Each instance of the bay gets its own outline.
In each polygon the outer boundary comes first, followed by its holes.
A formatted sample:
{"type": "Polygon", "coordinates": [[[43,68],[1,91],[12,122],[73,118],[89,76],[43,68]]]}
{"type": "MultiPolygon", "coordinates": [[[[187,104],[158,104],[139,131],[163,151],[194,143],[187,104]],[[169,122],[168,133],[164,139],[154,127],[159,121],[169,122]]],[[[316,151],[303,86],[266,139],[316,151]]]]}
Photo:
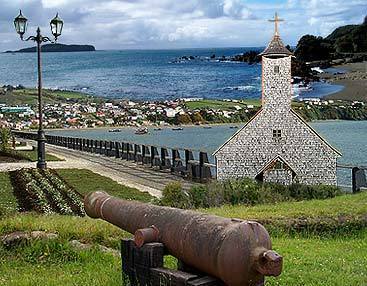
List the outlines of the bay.
{"type": "MultiPolygon", "coordinates": [[[[229,128],[235,126],[240,128],[244,125],[216,125],[208,127],[198,126],[183,127],[183,131],[175,131],[170,128],[163,128],[159,132],[152,127],[149,128],[149,133],[144,135],[138,135],[134,134],[135,129],[127,127],[121,128],[121,132],[108,132],[108,129],[63,130],[51,131],[47,131],[48,134],[56,134],[62,136],[67,136],[94,139],[113,141],[120,141],[159,146],[165,146],[171,148],[184,148],[205,151],[211,154],[231,136],[239,129],[229,128]]],[[[317,131],[330,143],[336,148],[344,154],[338,161],[339,164],[345,164],[359,166],[367,166],[367,121],[320,121],[311,123],[311,126],[317,131]]],[[[350,170],[338,170],[338,183],[341,185],[350,185],[350,170]]],[[[210,161],[214,162],[211,156],[210,161]]]]}
{"type": "MultiPolygon", "coordinates": [[[[238,99],[249,98],[261,98],[261,65],[233,62],[221,62],[216,60],[224,56],[233,56],[251,50],[262,50],[262,48],[211,48],[207,49],[148,50],[130,50],[62,53],[42,53],[43,81],[44,87],[56,89],[64,89],[85,92],[96,96],[120,98],[135,100],[168,100],[180,98],[238,99]],[[192,60],[176,61],[182,56],[193,56],[198,58],[192,60]],[[216,59],[210,60],[211,55],[216,55],[216,59]]],[[[2,53],[0,57],[0,85],[8,84],[13,85],[21,84],[27,87],[35,87],[37,83],[36,72],[36,53],[2,53]]],[[[300,97],[319,97],[342,90],[343,86],[320,83],[315,83],[312,89],[308,91],[301,91],[300,97]]]]}

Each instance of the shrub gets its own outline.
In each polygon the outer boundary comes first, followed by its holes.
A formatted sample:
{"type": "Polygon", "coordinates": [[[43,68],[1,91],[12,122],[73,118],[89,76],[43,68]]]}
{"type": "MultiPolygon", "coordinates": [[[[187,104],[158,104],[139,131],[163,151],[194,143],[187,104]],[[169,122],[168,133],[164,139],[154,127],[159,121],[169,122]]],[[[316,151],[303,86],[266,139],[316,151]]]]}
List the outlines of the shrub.
{"type": "Polygon", "coordinates": [[[165,206],[169,206],[179,208],[186,209],[191,207],[190,197],[187,193],[182,190],[182,184],[178,182],[168,184],[163,190],[162,193],[162,198],[160,202],[161,204],[165,206]]]}
{"type": "Polygon", "coordinates": [[[188,192],[190,198],[191,204],[194,208],[201,208],[199,207],[207,208],[211,206],[210,195],[209,197],[210,193],[208,187],[203,185],[198,185],[200,186],[193,186],[188,192]]]}
{"type": "Polygon", "coordinates": [[[215,181],[207,185],[203,185],[193,186],[187,193],[183,191],[180,183],[169,184],[163,191],[163,196],[159,203],[162,205],[181,208],[204,208],[217,207],[225,204],[234,205],[242,204],[246,205],[269,204],[286,201],[300,200],[323,199],[332,198],[343,193],[337,186],[320,185],[310,186],[311,185],[294,184],[289,186],[273,183],[260,183],[252,179],[246,178],[240,179],[233,179],[221,182],[215,181]]]}
{"type": "Polygon", "coordinates": [[[247,178],[243,178],[245,179],[240,179],[230,180],[223,182],[224,198],[225,202],[233,205],[240,204],[244,204],[253,205],[259,202],[260,196],[260,190],[261,186],[254,180],[247,178]]]}
{"type": "Polygon", "coordinates": [[[2,152],[6,152],[8,151],[10,147],[9,142],[11,135],[11,133],[9,129],[7,128],[0,128],[0,151],[2,152]]]}
{"type": "Polygon", "coordinates": [[[310,185],[294,184],[287,187],[289,188],[291,197],[292,197],[297,200],[325,199],[330,198],[331,198],[341,194],[343,192],[337,186],[323,185],[316,185],[312,186],[310,185]]]}
{"type": "Polygon", "coordinates": [[[289,188],[283,185],[271,183],[267,183],[262,185],[262,188],[260,192],[260,203],[276,203],[285,201],[289,201],[293,200],[293,199],[290,194],[289,188]]]}

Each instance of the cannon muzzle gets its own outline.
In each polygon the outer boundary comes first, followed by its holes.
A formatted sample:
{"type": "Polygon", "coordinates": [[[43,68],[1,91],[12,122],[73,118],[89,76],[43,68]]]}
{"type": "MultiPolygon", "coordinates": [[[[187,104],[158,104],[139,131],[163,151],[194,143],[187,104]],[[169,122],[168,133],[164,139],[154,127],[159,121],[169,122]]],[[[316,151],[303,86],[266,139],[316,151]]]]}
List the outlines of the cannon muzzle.
{"type": "Polygon", "coordinates": [[[263,226],[256,222],[224,218],[192,211],[159,206],[133,201],[122,200],[110,196],[104,192],[95,192],[87,195],[84,200],[86,213],[93,218],[101,218],[135,235],[134,241],[139,247],[148,242],[162,242],[170,253],[192,267],[222,280],[226,285],[235,286],[253,286],[262,285],[265,276],[279,276],[282,270],[282,257],[272,250],[269,234],[263,226]]]}

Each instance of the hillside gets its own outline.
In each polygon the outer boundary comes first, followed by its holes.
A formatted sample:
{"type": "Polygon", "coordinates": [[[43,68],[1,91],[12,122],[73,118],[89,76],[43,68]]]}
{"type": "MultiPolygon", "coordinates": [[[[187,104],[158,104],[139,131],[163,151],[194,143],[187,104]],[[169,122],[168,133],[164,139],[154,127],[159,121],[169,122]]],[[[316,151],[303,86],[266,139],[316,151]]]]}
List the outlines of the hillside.
{"type": "MultiPolygon", "coordinates": [[[[47,44],[42,46],[42,51],[45,52],[78,52],[95,51],[95,47],[91,45],[75,45],[55,44],[47,44]]],[[[30,47],[32,48],[27,48],[21,49],[17,51],[6,51],[6,53],[27,53],[36,52],[36,47],[30,47]]]]}
{"type": "MultiPolygon", "coordinates": [[[[38,94],[37,89],[33,88],[22,88],[24,87],[17,88],[13,88],[9,86],[0,87],[0,104],[15,105],[38,105],[38,94]]],[[[63,103],[69,101],[77,102],[90,101],[98,101],[99,99],[83,93],[72,91],[55,90],[43,89],[43,101],[46,103],[63,103]]]]}
{"type": "Polygon", "coordinates": [[[360,61],[367,58],[367,15],[363,23],[358,25],[349,25],[338,27],[329,35],[325,38],[312,35],[304,35],[298,42],[295,52],[296,59],[303,61],[310,61],[329,60],[347,57],[355,59],[352,61],[360,61]]]}

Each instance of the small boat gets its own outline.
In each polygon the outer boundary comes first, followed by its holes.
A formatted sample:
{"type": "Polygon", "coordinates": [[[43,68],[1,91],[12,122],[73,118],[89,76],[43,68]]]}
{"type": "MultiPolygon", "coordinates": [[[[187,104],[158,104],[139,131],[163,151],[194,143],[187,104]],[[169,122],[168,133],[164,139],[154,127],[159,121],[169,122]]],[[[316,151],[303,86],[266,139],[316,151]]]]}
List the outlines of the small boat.
{"type": "Polygon", "coordinates": [[[111,129],[109,130],[107,131],[109,132],[121,132],[121,129],[111,129]]]}
{"type": "Polygon", "coordinates": [[[182,127],[178,127],[176,128],[172,128],[173,131],[181,131],[184,129],[182,127]]]}
{"type": "Polygon", "coordinates": [[[161,128],[154,128],[154,131],[161,131],[163,129],[161,128]]]}
{"type": "Polygon", "coordinates": [[[135,134],[140,135],[146,134],[148,133],[148,129],[145,127],[142,127],[138,128],[135,132],[135,134]]]}
{"type": "Polygon", "coordinates": [[[239,127],[237,126],[230,126],[230,129],[237,129],[239,127]]]}
{"type": "Polygon", "coordinates": [[[202,128],[207,129],[212,129],[212,127],[210,126],[205,126],[202,128]]]}

